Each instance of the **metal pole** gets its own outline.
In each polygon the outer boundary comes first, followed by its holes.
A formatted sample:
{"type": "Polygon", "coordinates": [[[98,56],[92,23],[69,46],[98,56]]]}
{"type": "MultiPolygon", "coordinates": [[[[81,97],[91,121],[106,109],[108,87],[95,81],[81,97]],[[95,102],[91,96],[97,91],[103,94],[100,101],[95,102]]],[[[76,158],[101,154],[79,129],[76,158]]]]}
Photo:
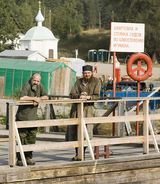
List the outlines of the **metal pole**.
{"type": "MultiPolygon", "coordinates": [[[[141,96],[140,95],[140,83],[141,82],[137,81],[137,97],[141,96]]],[[[136,135],[139,136],[139,121],[137,121],[136,124],[136,135]]],[[[139,101],[137,101],[137,115],[139,115],[139,101]]],[[[141,60],[138,60],[138,68],[142,67],[141,66],[141,60]]],[[[139,77],[140,73],[140,70],[137,70],[137,74],[139,77]]]]}
{"type": "MultiPolygon", "coordinates": [[[[140,82],[138,80],[137,85],[137,97],[139,97],[140,89],[140,82]]],[[[136,133],[138,137],[139,135],[139,121],[137,121],[136,124],[136,133]]],[[[137,101],[137,115],[139,115],[139,101],[137,101]]]]}
{"type": "MultiPolygon", "coordinates": [[[[114,52],[113,55],[113,97],[115,97],[115,87],[116,83],[115,78],[115,64],[116,56],[116,52],[114,52]]],[[[113,130],[112,128],[113,136],[115,136],[115,123],[113,123],[112,126],[113,130]]],[[[113,116],[115,116],[115,109],[113,112],[113,116]]]]}

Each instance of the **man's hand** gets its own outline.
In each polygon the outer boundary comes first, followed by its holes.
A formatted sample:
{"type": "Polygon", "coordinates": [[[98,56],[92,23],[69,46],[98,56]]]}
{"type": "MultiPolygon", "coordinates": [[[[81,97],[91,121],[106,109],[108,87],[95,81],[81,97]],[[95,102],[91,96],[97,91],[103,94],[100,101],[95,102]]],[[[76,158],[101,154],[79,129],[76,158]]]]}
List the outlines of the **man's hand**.
{"type": "Polygon", "coordinates": [[[35,97],[34,99],[34,103],[35,101],[38,105],[39,104],[41,100],[40,97],[35,97]]]}
{"type": "Polygon", "coordinates": [[[88,95],[87,92],[83,92],[82,91],[81,96],[87,96],[88,95]]]}
{"type": "Polygon", "coordinates": [[[33,102],[33,105],[36,106],[39,104],[37,102],[33,102]]]}
{"type": "Polygon", "coordinates": [[[80,99],[85,99],[89,100],[90,98],[90,96],[86,96],[82,95],[81,94],[80,99]]]}
{"type": "Polygon", "coordinates": [[[20,98],[20,100],[24,100],[28,101],[26,100],[33,101],[33,105],[36,106],[40,103],[41,99],[44,100],[48,100],[48,97],[47,96],[37,97],[24,96],[20,98]]]}

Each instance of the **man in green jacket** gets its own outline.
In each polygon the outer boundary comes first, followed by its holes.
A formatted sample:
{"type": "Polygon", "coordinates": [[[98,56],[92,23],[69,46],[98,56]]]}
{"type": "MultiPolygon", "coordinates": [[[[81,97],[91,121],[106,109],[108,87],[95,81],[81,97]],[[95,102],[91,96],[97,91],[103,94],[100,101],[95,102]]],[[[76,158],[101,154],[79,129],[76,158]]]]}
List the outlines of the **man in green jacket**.
{"type": "MultiPolygon", "coordinates": [[[[26,83],[25,84],[20,94],[20,100],[31,101],[33,101],[33,105],[20,105],[17,112],[16,117],[16,121],[26,121],[37,120],[37,114],[38,104],[39,104],[41,100],[46,100],[48,99],[47,94],[42,84],[41,83],[41,77],[39,73],[34,73],[28,82],[26,83]]],[[[37,128],[19,128],[18,130],[22,145],[35,144],[36,140],[36,138],[37,128]]],[[[28,165],[34,165],[35,163],[30,160],[32,157],[32,151],[28,152],[24,152],[27,164],[28,165]]],[[[17,153],[17,165],[19,166],[23,166],[23,164],[21,158],[20,153],[17,153]]]]}
{"type": "MultiPolygon", "coordinates": [[[[100,97],[101,83],[99,79],[94,77],[93,76],[93,67],[89,65],[85,65],[84,67],[83,65],[83,78],[78,79],[72,88],[69,96],[70,96],[71,99],[87,99],[88,101],[91,100],[98,100],[100,97]]],[[[68,127],[67,125],[66,137],[66,141],[77,141],[77,125],[69,125],[68,127]]],[[[89,103],[84,103],[84,117],[93,117],[94,109],[94,103],[88,102],[89,103]]],[[[77,116],[77,104],[72,104],[70,115],[71,118],[76,118],[77,116]]],[[[89,124],[91,125],[87,125],[87,129],[89,136],[90,139],[92,139],[93,135],[93,125],[89,124]]],[[[76,149],[76,156],[72,158],[73,161],[77,161],[78,159],[78,155],[77,157],[78,151],[77,147],[76,149]]]]}

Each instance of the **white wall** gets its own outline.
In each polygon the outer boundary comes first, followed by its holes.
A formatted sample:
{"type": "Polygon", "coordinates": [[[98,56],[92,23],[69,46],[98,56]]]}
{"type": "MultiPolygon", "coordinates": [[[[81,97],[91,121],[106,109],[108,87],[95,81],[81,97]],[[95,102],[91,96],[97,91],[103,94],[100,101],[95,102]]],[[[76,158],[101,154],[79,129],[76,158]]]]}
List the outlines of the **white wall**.
{"type": "Polygon", "coordinates": [[[57,59],[58,57],[57,52],[58,54],[57,44],[58,46],[58,40],[37,40],[25,41],[27,40],[23,41],[25,40],[21,41],[21,46],[22,50],[26,50],[27,47],[29,49],[27,50],[39,51],[43,54],[48,58],[49,58],[49,49],[53,49],[54,51],[53,55],[54,59],[57,59]]]}

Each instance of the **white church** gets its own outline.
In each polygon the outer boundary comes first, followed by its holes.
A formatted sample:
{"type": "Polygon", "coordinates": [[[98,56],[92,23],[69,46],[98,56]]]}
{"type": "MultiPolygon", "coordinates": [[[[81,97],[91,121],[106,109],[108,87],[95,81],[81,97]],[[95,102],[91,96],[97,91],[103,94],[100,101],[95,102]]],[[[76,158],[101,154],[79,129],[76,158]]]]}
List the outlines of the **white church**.
{"type": "MultiPolygon", "coordinates": [[[[35,17],[36,23],[37,21],[37,26],[33,27],[27,31],[28,32],[24,35],[20,33],[19,35],[20,39],[16,39],[14,43],[15,43],[15,50],[6,50],[0,53],[0,57],[3,58],[18,59],[22,59],[34,61],[54,61],[65,62],[67,59],[67,65],[76,71],[76,76],[81,78],[82,74],[82,66],[86,65],[85,64],[85,61],[79,58],[67,58],[63,57],[63,60],[61,57],[58,61],[58,43],[59,39],[57,39],[49,29],[41,25],[44,20],[44,18],[41,12],[40,1],[39,2],[39,10],[37,16],[35,17]]],[[[11,40],[10,42],[7,43],[11,43],[11,40]]]]}
{"type": "Polygon", "coordinates": [[[32,60],[41,61],[45,61],[45,59],[50,58],[57,59],[58,55],[58,43],[59,39],[55,38],[55,37],[51,31],[47,28],[41,25],[44,20],[44,18],[41,12],[41,8],[39,4],[39,11],[35,19],[37,23],[37,26],[33,27],[27,31],[27,32],[24,36],[22,35],[20,36],[20,40],[16,40],[17,44],[17,45],[15,48],[15,50],[6,50],[0,53],[0,57],[16,58],[18,59],[20,55],[22,59],[24,54],[24,59],[27,55],[27,58],[25,59],[32,60]]]}

